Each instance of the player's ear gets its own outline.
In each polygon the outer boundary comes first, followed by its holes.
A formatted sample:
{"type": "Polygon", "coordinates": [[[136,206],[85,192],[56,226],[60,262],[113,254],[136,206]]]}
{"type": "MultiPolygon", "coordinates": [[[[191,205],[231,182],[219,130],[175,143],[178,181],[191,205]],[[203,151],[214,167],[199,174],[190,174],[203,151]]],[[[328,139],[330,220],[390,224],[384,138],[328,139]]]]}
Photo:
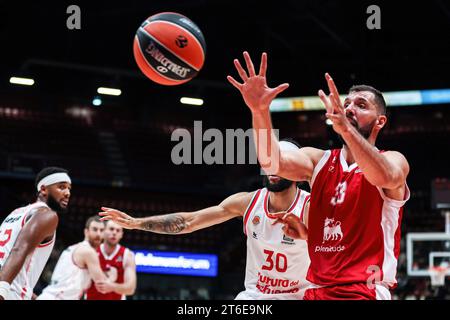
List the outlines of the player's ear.
{"type": "Polygon", "coordinates": [[[379,115],[378,118],[375,123],[375,127],[377,130],[378,131],[382,129],[386,124],[387,123],[387,119],[386,115],[379,115]]]}
{"type": "Polygon", "coordinates": [[[45,186],[41,186],[40,193],[42,196],[47,197],[48,195],[48,188],[45,186]]]}

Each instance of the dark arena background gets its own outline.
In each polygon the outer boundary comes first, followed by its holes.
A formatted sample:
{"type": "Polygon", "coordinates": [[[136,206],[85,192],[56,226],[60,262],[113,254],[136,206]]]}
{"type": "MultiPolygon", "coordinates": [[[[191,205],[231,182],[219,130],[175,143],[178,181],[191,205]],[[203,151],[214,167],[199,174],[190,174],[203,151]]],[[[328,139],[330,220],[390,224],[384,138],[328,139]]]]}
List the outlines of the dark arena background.
{"type": "MultiPolygon", "coordinates": [[[[226,75],[238,76],[232,61],[238,57],[243,63],[242,52],[247,49],[258,67],[262,51],[268,52],[268,84],[272,87],[287,81],[291,86],[278,98],[294,98],[295,110],[272,111],[273,126],[280,130],[280,137],[292,137],[302,145],[327,149],[341,146],[331,126],[327,126],[324,109],[308,108],[302,97],[317,97],[317,89],[326,89],[325,71],[332,75],[342,95],[354,84],[368,84],[393,95],[388,105],[388,121],[376,145],[382,150],[398,150],[408,158],[411,169],[407,182],[411,190],[411,199],[405,205],[398,270],[398,287],[392,291],[395,300],[450,299],[449,280],[443,285],[432,285],[429,274],[415,275],[413,270],[426,269],[430,252],[440,251],[440,264],[449,259],[450,241],[446,239],[446,213],[450,205],[450,168],[448,155],[450,130],[450,2],[442,0],[411,2],[361,2],[321,0],[317,1],[284,0],[275,2],[206,0],[124,1],[44,1],[26,2],[0,1],[0,217],[2,221],[13,209],[35,201],[34,176],[44,166],[60,166],[68,169],[74,182],[68,213],[60,217],[55,248],[35,289],[38,294],[49,282],[56,261],[64,248],[83,239],[84,222],[88,217],[98,213],[101,206],[116,208],[138,217],[183,211],[191,211],[218,204],[229,195],[241,191],[251,191],[263,187],[258,164],[174,164],[170,155],[178,142],[171,139],[174,129],[186,129],[193,134],[195,120],[201,122],[202,132],[214,128],[225,134],[226,129],[251,129],[251,116],[238,91],[227,82],[226,75]],[[147,17],[163,11],[178,12],[188,17],[200,27],[206,40],[206,59],[203,68],[193,80],[178,86],[162,86],[151,81],[141,73],[134,60],[132,46],[136,30],[147,17]],[[407,236],[411,233],[441,233],[442,246],[433,249],[426,235],[409,256],[407,236]],[[66,12],[68,5],[78,5],[81,10],[81,29],[69,30],[66,25],[70,14],[66,12]],[[381,10],[380,29],[369,29],[367,8],[375,3],[381,10]],[[10,83],[10,77],[23,77],[35,80],[31,87],[10,83]],[[203,105],[197,106],[179,103],[182,96],[203,99],[203,105]],[[98,94],[98,87],[120,88],[120,96],[98,94]]],[[[190,253],[217,255],[217,274],[196,275],[138,272],[137,290],[130,300],[208,300],[233,299],[244,287],[246,255],[246,238],[242,231],[242,219],[233,220],[187,235],[164,235],[141,231],[125,231],[122,244],[136,251],[173,252],[175,256],[190,253]]],[[[202,149],[211,142],[203,141],[202,149]]],[[[247,140],[247,149],[254,148],[247,140]]]]}

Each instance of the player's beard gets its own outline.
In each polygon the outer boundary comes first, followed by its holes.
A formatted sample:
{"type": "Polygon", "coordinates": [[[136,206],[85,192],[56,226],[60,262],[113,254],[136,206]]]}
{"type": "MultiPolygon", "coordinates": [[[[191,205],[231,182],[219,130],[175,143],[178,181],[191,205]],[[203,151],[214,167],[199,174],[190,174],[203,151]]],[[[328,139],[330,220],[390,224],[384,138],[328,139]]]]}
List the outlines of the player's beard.
{"type": "Polygon", "coordinates": [[[102,241],[102,239],[98,237],[93,237],[95,238],[89,238],[88,241],[91,246],[92,247],[96,249],[98,248],[102,241]]]}
{"type": "MultiPolygon", "coordinates": [[[[355,127],[358,132],[367,140],[370,136],[375,125],[376,121],[375,119],[373,122],[363,127],[359,127],[357,123],[356,123],[355,127]]],[[[338,137],[342,144],[346,145],[346,143],[342,136],[338,134],[338,137]]]]}
{"type": "Polygon", "coordinates": [[[265,188],[272,192],[279,192],[283,191],[287,189],[292,185],[293,181],[285,179],[280,177],[280,181],[273,183],[270,182],[268,176],[265,175],[263,178],[263,184],[265,188]]]}
{"type": "Polygon", "coordinates": [[[61,206],[58,202],[53,196],[49,194],[46,202],[49,207],[56,212],[60,213],[64,213],[67,211],[67,207],[65,208],[61,207],[61,206]]]}

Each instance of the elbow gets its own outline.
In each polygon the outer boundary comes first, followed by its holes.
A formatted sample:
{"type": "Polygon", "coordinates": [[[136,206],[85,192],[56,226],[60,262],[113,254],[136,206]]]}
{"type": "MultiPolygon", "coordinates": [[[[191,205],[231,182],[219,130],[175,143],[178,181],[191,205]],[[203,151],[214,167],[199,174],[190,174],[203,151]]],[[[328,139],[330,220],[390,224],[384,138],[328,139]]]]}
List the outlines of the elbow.
{"type": "Polygon", "coordinates": [[[136,285],[133,285],[133,286],[124,292],[124,295],[131,296],[129,295],[134,295],[134,294],[136,290],[136,285]]]}
{"type": "Polygon", "coordinates": [[[369,179],[368,177],[367,179],[373,186],[383,188],[387,185],[389,180],[381,177],[376,177],[369,179]]]}
{"type": "Polygon", "coordinates": [[[402,175],[397,173],[392,173],[385,172],[383,173],[378,175],[372,179],[371,183],[375,186],[385,189],[394,189],[398,187],[402,184],[404,180],[402,175]]]}
{"type": "Polygon", "coordinates": [[[282,176],[281,171],[282,173],[282,168],[280,168],[280,163],[277,163],[269,162],[265,164],[262,164],[260,161],[260,166],[262,170],[263,170],[265,175],[273,175],[282,176]]]}

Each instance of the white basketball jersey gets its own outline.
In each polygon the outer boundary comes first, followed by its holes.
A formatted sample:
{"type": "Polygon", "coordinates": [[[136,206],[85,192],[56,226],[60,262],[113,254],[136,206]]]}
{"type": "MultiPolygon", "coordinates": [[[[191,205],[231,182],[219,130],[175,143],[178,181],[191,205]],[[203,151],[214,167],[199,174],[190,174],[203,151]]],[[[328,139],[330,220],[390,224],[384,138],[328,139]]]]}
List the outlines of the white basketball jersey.
{"type": "MultiPolygon", "coordinates": [[[[52,239],[47,243],[38,245],[33,252],[27,256],[25,262],[11,285],[10,293],[8,299],[19,300],[30,300],[33,293],[33,289],[37,282],[44,268],[53,249],[56,234],[54,234],[52,239]]],[[[0,226],[0,268],[5,264],[14,245],[22,229],[26,223],[26,219],[32,210],[41,207],[48,207],[46,203],[39,201],[27,206],[16,209],[10,214],[6,218],[0,226]]]]}
{"type": "MultiPolygon", "coordinates": [[[[283,232],[281,223],[272,224],[275,220],[268,210],[269,191],[265,188],[256,191],[244,215],[244,232],[247,236],[247,254],[245,284],[245,291],[239,293],[236,299],[302,299],[305,291],[311,284],[305,279],[310,262],[306,240],[295,240],[288,237],[283,232]]],[[[303,220],[304,207],[309,199],[309,193],[297,188],[297,193],[294,201],[287,211],[292,213],[303,220]]]]}
{"type": "Polygon", "coordinates": [[[38,296],[37,300],[79,300],[82,296],[85,290],[89,287],[91,280],[88,270],[86,268],[82,268],[75,264],[73,257],[75,250],[81,246],[91,246],[86,240],[68,247],[62,252],[53,272],[50,285],[45,288],[42,293],[38,296]]]}

